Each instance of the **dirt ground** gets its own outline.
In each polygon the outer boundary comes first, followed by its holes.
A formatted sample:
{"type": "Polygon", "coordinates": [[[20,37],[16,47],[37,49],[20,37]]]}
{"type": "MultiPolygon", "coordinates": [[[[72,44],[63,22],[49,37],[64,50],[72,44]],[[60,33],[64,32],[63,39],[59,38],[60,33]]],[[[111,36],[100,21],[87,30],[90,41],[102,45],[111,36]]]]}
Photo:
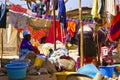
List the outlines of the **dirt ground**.
{"type": "MultiPolygon", "coordinates": [[[[34,76],[36,75],[26,75],[28,76],[24,79],[22,80],[57,80],[55,74],[54,76],[42,75],[34,76]]],[[[0,80],[9,80],[8,76],[7,75],[5,76],[0,76],[0,80]]]]}
{"type": "MultiPolygon", "coordinates": [[[[23,80],[57,80],[56,76],[55,75],[51,76],[46,74],[42,75],[37,75],[39,76],[33,75],[27,75],[25,79],[23,80]]],[[[70,56],[74,58],[76,60],[78,56],[78,48],[76,47],[77,48],[70,49],[69,52],[70,56]]],[[[7,57],[6,55],[2,57],[4,58],[2,59],[7,59],[5,58],[12,59],[17,59],[19,57],[16,55],[11,55],[13,56],[8,55],[7,57]]],[[[8,76],[6,75],[4,76],[0,76],[0,80],[9,80],[8,76]]]]}

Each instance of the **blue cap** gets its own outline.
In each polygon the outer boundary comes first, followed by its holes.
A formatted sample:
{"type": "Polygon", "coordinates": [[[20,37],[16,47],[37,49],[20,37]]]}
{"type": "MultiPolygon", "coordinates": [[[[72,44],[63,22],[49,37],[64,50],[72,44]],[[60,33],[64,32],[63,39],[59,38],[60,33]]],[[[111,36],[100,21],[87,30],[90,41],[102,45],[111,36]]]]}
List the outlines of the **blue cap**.
{"type": "Polygon", "coordinates": [[[27,30],[24,30],[23,35],[23,36],[28,35],[31,33],[27,30]]]}

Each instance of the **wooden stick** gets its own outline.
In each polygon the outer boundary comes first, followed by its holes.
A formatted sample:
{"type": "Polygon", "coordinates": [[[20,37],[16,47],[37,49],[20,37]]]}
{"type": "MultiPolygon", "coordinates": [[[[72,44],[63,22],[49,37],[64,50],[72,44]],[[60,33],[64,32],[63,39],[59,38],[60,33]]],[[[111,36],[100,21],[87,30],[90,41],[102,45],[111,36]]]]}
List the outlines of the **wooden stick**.
{"type": "Polygon", "coordinates": [[[81,30],[80,37],[81,41],[80,39],[80,65],[82,68],[84,61],[84,57],[83,44],[83,32],[82,19],[82,13],[81,0],[78,0],[79,12],[80,25],[81,30]]]}
{"type": "Polygon", "coordinates": [[[1,55],[1,67],[2,69],[2,64],[3,52],[3,30],[2,28],[1,37],[1,52],[2,50],[1,55]]]}

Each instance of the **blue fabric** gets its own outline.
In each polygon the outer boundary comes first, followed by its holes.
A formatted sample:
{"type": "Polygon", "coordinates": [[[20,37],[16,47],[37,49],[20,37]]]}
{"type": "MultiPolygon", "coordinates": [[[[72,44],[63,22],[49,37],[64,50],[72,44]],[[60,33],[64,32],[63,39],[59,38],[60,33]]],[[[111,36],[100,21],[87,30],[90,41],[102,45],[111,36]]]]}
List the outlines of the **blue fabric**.
{"type": "Polygon", "coordinates": [[[34,50],[34,47],[31,43],[31,42],[24,39],[23,39],[20,46],[20,49],[28,49],[32,51],[34,50]]]}
{"type": "Polygon", "coordinates": [[[24,58],[26,54],[31,53],[29,52],[34,51],[34,48],[32,44],[30,43],[32,42],[27,41],[24,39],[23,39],[20,46],[19,53],[19,58],[23,58],[22,57],[24,58]]]}
{"type": "Polygon", "coordinates": [[[59,0],[59,12],[60,22],[64,24],[63,25],[65,32],[67,32],[66,21],[66,9],[65,5],[64,0],[59,0]]]}
{"type": "Polygon", "coordinates": [[[36,4],[32,4],[31,8],[32,6],[32,12],[36,12],[37,8],[36,4]]]}

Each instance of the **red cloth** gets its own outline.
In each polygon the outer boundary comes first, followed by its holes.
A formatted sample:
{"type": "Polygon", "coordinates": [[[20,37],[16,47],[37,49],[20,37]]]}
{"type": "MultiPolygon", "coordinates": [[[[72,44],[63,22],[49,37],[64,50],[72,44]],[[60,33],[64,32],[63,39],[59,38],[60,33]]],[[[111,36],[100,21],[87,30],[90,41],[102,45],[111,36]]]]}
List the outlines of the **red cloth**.
{"type": "Polygon", "coordinates": [[[33,32],[33,28],[30,26],[27,27],[31,34],[31,37],[34,38],[34,39],[39,41],[42,37],[46,36],[47,30],[46,29],[42,29],[34,31],[33,32]]]}
{"type": "MultiPolygon", "coordinates": [[[[65,34],[64,30],[61,30],[60,26],[60,22],[59,21],[55,21],[56,23],[56,40],[58,40],[64,43],[65,35],[65,34]]],[[[52,20],[52,25],[50,29],[49,30],[49,34],[46,39],[46,42],[50,43],[54,43],[54,25],[52,20]]]]}
{"type": "Polygon", "coordinates": [[[11,8],[12,10],[16,12],[20,12],[27,13],[27,9],[22,7],[19,5],[15,5],[13,4],[11,8]]]}
{"type": "Polygon", "coordinates": [[[118,39],[120,36],[120,12],[119,12],[112,22],[110,29],[110,36],[109,37],[110,41],[114,41],[118,39]]]}

